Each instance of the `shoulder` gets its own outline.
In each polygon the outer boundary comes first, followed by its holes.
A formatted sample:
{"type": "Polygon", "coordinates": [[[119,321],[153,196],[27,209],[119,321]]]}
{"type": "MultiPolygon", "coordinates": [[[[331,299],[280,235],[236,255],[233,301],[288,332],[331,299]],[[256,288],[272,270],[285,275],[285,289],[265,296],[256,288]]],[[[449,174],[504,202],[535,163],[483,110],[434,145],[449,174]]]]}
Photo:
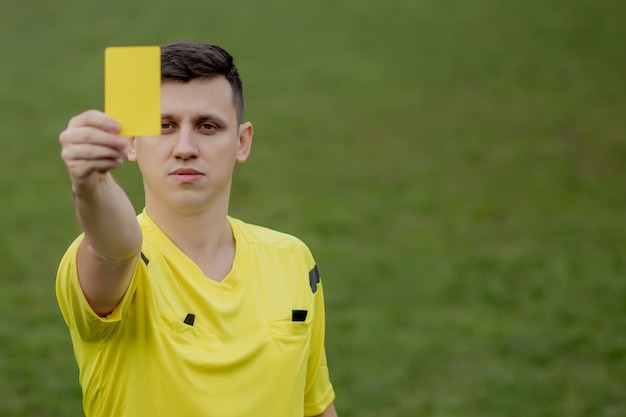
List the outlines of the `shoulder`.
{"type": "Polygon", "coordinates": [[[307,279],[303,282],[307,283],[306,287],[310,287],[312,293],[317,293],[317,287],[320,282],[320,277],[316,262],[308,246],[301,240],[293,235],[253,224],[246,223],[240,220],[228,217],[236,239],[245,239],[250,249],[255,255],[257,260],[265,265],[271,265],[272,269],[278,265],[289,270],[297,271],[296,275],[302,273],[307,279]]]}
{"type": "Polygon", "coordinates": [[[251,243],[262,243],[280,246],[306,246],[300,239],[290,234],[265,227],[245,222],[239,219],[229,217],[228,219],[231,227],[239,229],[251,243]]]}
{"type": "Polygon", "coordinates": [[[244,238],[248,242],[251,247],[263,248],[276,251],[287,252],[297,256],[305,258],[308,264],[312,263],[313,258],[310,250],[306,244],[300,239],[294,235],[257,225],[248,223],[236,218],[229,217],[228,219],[236,239],[244,238]]]}

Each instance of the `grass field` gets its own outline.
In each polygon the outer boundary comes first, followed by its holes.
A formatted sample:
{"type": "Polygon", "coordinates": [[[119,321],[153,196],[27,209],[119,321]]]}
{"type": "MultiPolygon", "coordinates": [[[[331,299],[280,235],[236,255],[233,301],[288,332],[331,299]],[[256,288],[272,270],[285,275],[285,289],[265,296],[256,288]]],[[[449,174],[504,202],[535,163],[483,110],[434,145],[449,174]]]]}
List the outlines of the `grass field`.
{"type": "MultiPolygon", "coordinates": [[[[102,108],[103,48],[109,45],[158,44],[187,37],[222,44],[236,56],[247,95],[247,118],[254,122],[256,133],[252,158],[236,172],[232,215],[295,234],[311,245],[320,266],[327,295],[327,347],[340,417],[411,417],[626,416],[626,24],[626,2],[611,0],[444,1],[422,0],[289,2],[284,0],[209,3],[195,0],[79,2],[34,0],[18,5],[1,3],[0,59],[2,140],[0,187],[0,416],[51,417],[82,416],[76,368],[69,338],[54,298],[54,277],[58,260],[78,230],[72,212],[69,184],[59,156],[58,135],[71,115],[91,107],[102,108]]],[[[142,206],[140,183],[135,166],[127,165],[117,173],[139,211],[142,206]]]]}

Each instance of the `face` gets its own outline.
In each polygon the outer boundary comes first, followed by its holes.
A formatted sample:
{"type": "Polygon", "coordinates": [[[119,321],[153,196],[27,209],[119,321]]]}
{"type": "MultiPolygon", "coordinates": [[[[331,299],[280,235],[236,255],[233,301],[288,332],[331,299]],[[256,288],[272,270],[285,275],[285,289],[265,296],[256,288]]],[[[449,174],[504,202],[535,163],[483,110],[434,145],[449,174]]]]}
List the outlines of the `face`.
{"type": "Polygon", "coordinates": [[[250,123],[239,124],[233,103],[231,87],[226,78],[221,76],[210,80],[198,79],[185,83],[167,80],[162,83],[161,94],[161,109],[162,117],[161,136],[130,138],[128,156],[129,160],[138,162],[144,181],[146,207],[161,205],[180,213],[198,212],[218,205],[227,209],[234,165],[245,161],[249,155],[252,138],[252,127],[250,123]]]}

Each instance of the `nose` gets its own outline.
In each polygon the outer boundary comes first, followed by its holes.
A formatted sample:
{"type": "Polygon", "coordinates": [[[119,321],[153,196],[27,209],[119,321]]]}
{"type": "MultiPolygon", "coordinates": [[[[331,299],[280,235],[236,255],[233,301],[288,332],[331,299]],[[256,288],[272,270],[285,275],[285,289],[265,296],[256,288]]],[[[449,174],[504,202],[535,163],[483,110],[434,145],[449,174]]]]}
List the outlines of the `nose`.
{"type": "Polygon", "coordinates": [[[193,129],[186,127],[182,127],[179,132],[176,138],[175,146],[173,152],[175,158],[184,160],[193,159],[198,156],[198,149],[196,139],[193,133],[193,129]]]}

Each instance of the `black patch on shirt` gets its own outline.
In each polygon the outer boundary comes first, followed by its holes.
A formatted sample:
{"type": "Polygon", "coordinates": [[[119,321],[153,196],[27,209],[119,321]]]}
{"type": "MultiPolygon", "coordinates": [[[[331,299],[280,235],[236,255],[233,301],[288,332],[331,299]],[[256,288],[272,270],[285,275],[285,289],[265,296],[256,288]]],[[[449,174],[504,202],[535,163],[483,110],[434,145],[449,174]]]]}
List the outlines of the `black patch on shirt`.
{"type": "Polygon", "coordinates": [[[306,310],[292,310],[292,321],[295,322],[304,322],[306,319],[308,311],[306,310]]]}
{"type": "Polygon", "coordinates": [[[145,264],[147,266],[149,263],[149,259],[145,256],[143,252],[140,253],[141,258],[145,264]]]}
{"type": "Polygon", "coordinates": [[[313,293],[317,292],[317,285],[320,281],[320,277],[317,265],[315,265],[313,269],[309,272],[309,276],[310,286],[313,293]]]}
{"type": "Polygon", "coordinates": [[[195,319],[195,315],[190,313],[189,313],[184,320],[184,323],[188,325],[193,326],[194,324],[195,319]]]}

